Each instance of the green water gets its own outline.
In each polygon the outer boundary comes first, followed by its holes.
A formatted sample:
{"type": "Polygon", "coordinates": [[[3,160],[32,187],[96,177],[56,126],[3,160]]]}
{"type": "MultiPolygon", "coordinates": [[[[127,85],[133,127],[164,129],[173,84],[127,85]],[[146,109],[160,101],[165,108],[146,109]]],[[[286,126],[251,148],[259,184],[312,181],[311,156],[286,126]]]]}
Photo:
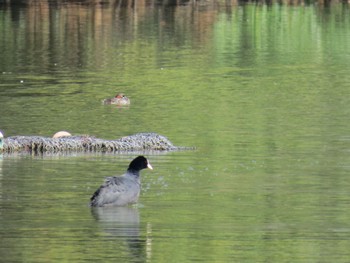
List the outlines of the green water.
{"type": "Polygon", "coordinates": [[[118,5],[84,5],[80,4],[48,5],[44,1],[39,5],[0,7],[0,128],[6,136],[21,135],[51,136],[58,130],[110,139],[140,132],[156,132],[166,136],[176,145],[198,147],[195,151],[160,153],[145,153],[155,170],[142,172],[142,193],[137,207],[124,208],[90,209],[88,203],[90,196],[108,175],[122,174],[133,157],[140,153],[54,155],[50,156],[8,155],[0,157],[0,262],[193,262],[348,262],[350,257],[350,178],[350,118],[350,74],[350,10],[347,4],[278,5],[250,4],[226,6],[221,2],[173,7],[149,6],[122,7],[118,5]],[[131,99],[131,106],[124,108],[102,105],[102,99],[113,96],[122,91],[131,99]]]}

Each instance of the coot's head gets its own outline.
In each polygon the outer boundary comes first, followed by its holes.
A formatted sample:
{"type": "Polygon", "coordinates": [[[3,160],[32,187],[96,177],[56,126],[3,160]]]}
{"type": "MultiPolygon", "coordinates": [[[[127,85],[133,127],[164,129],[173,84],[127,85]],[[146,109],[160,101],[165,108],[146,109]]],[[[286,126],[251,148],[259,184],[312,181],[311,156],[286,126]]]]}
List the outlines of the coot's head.
{"type": "Polygon", "coordinates": [[[139,171],[143,169],[148,168],[152,170],[153,170],[153,168],[147,159],[143,156],[138,156],[132,161],[131,162],[129,166],[128,170],[132,170],[139,171]]]}

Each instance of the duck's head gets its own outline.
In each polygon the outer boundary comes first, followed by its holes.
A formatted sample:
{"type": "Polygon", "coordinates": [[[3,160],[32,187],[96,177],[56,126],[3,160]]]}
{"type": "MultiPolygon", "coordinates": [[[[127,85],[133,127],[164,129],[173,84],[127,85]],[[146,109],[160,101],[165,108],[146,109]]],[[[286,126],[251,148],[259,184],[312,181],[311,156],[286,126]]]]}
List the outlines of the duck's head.
{"type": "Polygon", "coordinates": [[[119,93],[114,97],[119,99],[128,98],[124,95],[126,94],[120,93],[119,93]]]}
{"type": "Polygon", "coordinates": [[[111,105],[112,104],[123,105],[128,105],[130,104],[130,100],[129,99],[126,95],[122,93],[118,93],[112,101],[111,105]]]}

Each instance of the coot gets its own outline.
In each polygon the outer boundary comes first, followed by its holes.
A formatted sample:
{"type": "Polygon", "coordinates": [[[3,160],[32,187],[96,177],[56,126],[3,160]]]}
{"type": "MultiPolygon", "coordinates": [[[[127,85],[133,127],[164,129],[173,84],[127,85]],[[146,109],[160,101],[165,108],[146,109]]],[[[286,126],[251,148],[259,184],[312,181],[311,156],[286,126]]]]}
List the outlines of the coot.
{"type": "Polygon", "coordinates": [[[125,174],[121,176],[115,176],[106,178],[104,183],[96,191],[91,198],[90,205],[94,207],[109,206],[123,206],[137,202],[139,197],[141,187],[140,174],[140,170],[147,168],[153,169],[151,165],[147,159],[143,156],[138,156],[131,162],[125,174]]]}

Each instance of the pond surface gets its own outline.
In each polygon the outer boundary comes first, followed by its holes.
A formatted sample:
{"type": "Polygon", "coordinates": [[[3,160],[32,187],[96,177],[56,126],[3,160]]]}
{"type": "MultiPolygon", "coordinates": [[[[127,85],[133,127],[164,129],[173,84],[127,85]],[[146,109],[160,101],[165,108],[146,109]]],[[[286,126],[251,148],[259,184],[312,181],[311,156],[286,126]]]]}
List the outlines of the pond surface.
{"type": "Polygon", "coordinates": [[[52,136],[56,131],[66,130],[74,134],[87,134],[106,139],[113,139],[140,132],[156,132],[167,137],[176,145],[197,147],[194,151],[166,152],[145,152],[154,169],[142,171],[142,193],[137,207],[89,209],[88,200],[106,176],[122,174],[132,159],[140,153],[45,155],[3,155],[0,160],[0,253],[2,262],[192,262],[348,262],[350,242],[350,93],[350,13],[348,4],[309,5],[261,4],[225,5],[221,2],[178,6],[151,6],[140,0],[137,5],[101,4],[57,4],[36,1],[34,5],[0,6],[0,128],[6,136],[21,135],[52,136]],[[102,99],[114,96],[118,92],[124,92],[131,100],[130,108],[101,104],[102,99]]]}

